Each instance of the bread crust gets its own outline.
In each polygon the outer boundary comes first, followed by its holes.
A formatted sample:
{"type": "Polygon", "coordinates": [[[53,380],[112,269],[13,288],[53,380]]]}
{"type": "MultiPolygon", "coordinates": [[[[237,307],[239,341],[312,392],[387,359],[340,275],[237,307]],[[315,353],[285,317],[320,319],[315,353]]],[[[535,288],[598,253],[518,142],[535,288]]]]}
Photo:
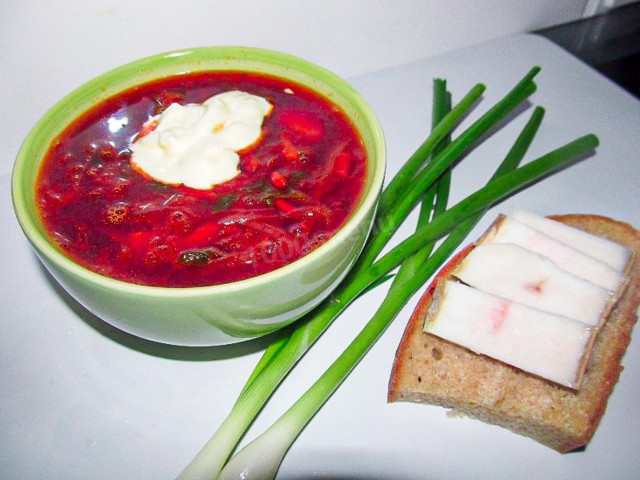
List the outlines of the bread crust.
{"type": "Polygon", "coordinates": [[[608,399],[623,369],[621,361],[630,342],[632,329],[637,320],[637,311],[640,304],[640,232],[630,225],[601,216],[570,214],[549,217],[569,225],[612,240],[628,247],[633,253],[628,270],[630,279],[627,288],[596,338],[579,391],[572,391],[441,339],[423,331],[424,320],[437,280],[448,277],[452,269],[473,246],[468,247],[450,261],[438,275],[420,300],[408,323],[396,353],[389,383],[388,402],[404,401],[425,403],[442,406],[464,415],[507,428],[563,453],[585,446],[591,439],[605,411],[608,399]]]}

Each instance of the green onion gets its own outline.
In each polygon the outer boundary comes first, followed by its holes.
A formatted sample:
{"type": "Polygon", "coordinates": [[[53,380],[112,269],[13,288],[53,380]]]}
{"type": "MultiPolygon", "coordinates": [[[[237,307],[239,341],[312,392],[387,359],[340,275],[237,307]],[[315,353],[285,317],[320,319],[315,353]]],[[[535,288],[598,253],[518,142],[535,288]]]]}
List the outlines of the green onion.
{"type": "Polygon", "coordinates": [[[406,251],[414,252],[424,243],[436,240],[450,232],[460,221],[489,207],[516,192],[545,177],[566,167],[577,159],[591,151],[598,146],[598,138],[593,135],[586,135],[531,162],[490,182],[485,186],[472,194],[417,231],[373,264],[367,271],[369,275],[375,276],[394,268],[406,258],[406,251]]]}
{"type": "Polygon", "coordinates": [[[353,273],[357,275],[364,268],[372,263],[388,242],[406,216],[417,203],[423,191],[436,180],[448,168],[480,137],[512,111],[536,90],[532,80],[539,71],[540,67],[534,67],[528,73],[507,95],[445,148],[440,154],[435,157],[429,165],[415,176],[404,189],[404,194],[390,206],[383,201],[380,207],[378,223],[381,227],[371,239],[367,249],[359,259],[359,266],[353,273]]]}
{"type": "MultiPolygon", "coordinates": [[[[245,431],[271,395],[288,372],[335,318],[356,298],[375,285],[380,283],[397,264],[380,275],[362,277],[356,282],[344,281],[334,293],[310,314],[296,322],[295,326],[284,331],[282,336],[268,347],[243,389],[230,413],[211,438],[178,477],[179,479],[214,478],[221,469],[245,431]],[[304,324],[306,328],[300,328],[304,324]]],[[[485,89],[483,85],[476,85],[443,119],[438,125],[434,126],[433,132],[409,161],[417,170],[425,163],[429,155],[451,131],[468,111],[485,89]]],[[[403,168],[385,189],[385,193],[396,188],[401,189],[401,183],[395,180],[402,175],[407,175],[408,169],[403,168]]],[[[438,97],[443,91],[437,88],[434,104],[442,104],[445,100],[438,97]]]]}
{"type": "MultiPolygon", "coordinates": [[[[446,206],[446,198],[448,197],[449,179],[445,179],[432,187],[424,195],[418,225],[424,225],[430,220],[431,216],[439,214],[446,206]]],[[[436,130],[440,123],[450,110],[451,97],[446,90],[446,84],[443,80],[436,79],[434,82],[434,101],[432,119],[432,124],[436,130]]],[[[449,141],[448,134],[443,136],[438,135],[438,143],[433,145],[432,152],[436,153],[447,145],[449,141]]],[[[273,349],[269,354],[268,359],[273,358],[284,346],[282,341],[277,341],[278,346],[273,349]]],[[[249,467],[262,475],[268,474],[264,465],[256,465],[254,464],[249,467]]],[[[407,273],[407,266],[403,265],[393,285],[398,285],[398,278],[403,278],[407,273]]],[[[271,475],[275,476],[278,467],[280,462],[278,460],[277,464],[271,464],[271,475]]],[[[428,257],[429,246],[425,246],[422,250],[428,257]]],[[[274,456],[266,456],[262,458],[272,460],[274,456]]],[[[257,375],[258,368],[261,369],[260,364],[252,376],[257,375]]],[[[295,438],[296,434],[293,437],[290,435],[284,438],[295,438]]],[[[412,258],[418,256],[416,252],[412,258]]],[[[310,336],[316,336],[312,332],[310,336]]],[[[261,449],[260,444],[256,448],[261,449]]],[[[284,455],[286,449],[281,453],[284,455]]],[[[233,462],[238,460],[231,459],[233,462]]],[[[234,474],[230,476],[233,478],[234,474]]]]}
{"type": "MultiPolygon", "coordinates": [[[[451,177],[451,168],[441,176],[435,184],[430,187],[423,197],[417,224],[418,228],[426,225],[434,218],[443,213],[446,209],[450,191],[451,177]]],[[[434,100],[432,110],[432,125],[436,128],[446,116],[451,109],[452,97],[446,86],[446,81],[441,79],[434,79],[434,100]]],[[[434,246],[433,242],[423,246],[411,256],[404,261],[399,270],[391,287],[392,289],[411,275],[414,267],[418,265],[429,256],[434,246]]],[[[434,148],[432,154],[436,158],[451,142],[451,136],[447,135],[434,148]]]]}
{"type": "MultiPolygon", "coordinates": [[[[267,430],[230,460],[221,473],[220,480],[245,479],[265,479],[274,477],[285,454],[300,432],[343,381],[385,330],[405,304],[453,252],[467,236],[470,231],[484,213],[484,211],[463,221],[445,240],[433,255],[429,258],[430,245],[425,246],[404,262],[381,306],[360,333],[329,368],[292,407],[267,430]]],[[[539,126],[544,113],[542,109],[536,109],[519,137],[492,178],[494,180],[514,169],[523,158],[539,126]]]]}
{"type": "MultiPolygon", "coordinates": [[[[448,192],[448,173],[461,154],[536,89],[531,79],[538,69],[533,69],[507,96],[492,109],[489,117],[483,115],[481,128],[474,123],[472,133],[464,132],[426,164],[428,158],[456,124],[434,137],[424,157],[412,159],[413,164],[410,170],[401,169],[402,182],[394,178],[383,194],[378,225],[385,225],[380,219],[399,225],[420,199],[426,206],[431,200],[433,209],[424,206],[416,233],[376,261],[377,256],[367,252],[381,249],[387,242],[376,241],[381,232],[375,231],[355,269],[332,295],[312,312],[284,332],[267,350],[249,379],[232,410],[211,439],[181,474],[179,479],[216,478],[245,431],[281,381],[306,351],[342,311],[359,295],[388,278],[391,271],[403,262],[410,267],[401,268],[390,289],[402,294],[384,302],[365,330],[340,358],[339,366],[330,368],[318,387],[312,387],[311,393],[296,403],[295,410],[310,408],[297,422],[283,421],[270,431],[285,431],[289,443],[296,437],[300,430],[384,329],[397,310],[446,258],[477,220],[477,216],[500,200],[570,163],[596,146],[598,140],[593,136],[587,136],[526,165],[502,175],[452,208],[441,212],[448,192]],[[428,256],[432,243],[455,229],[432,256],[428,256]],[[411,202],[403,200],[408,189],[413,192],[411,202]],[[422,191],[412,188],[419,183],[422,191]]],[[[510,157],[519,161],[519,150],[529,145],[519,139],[505,161],[510,157]]],[[[451,115],[450,111],[434,131],[451,115]]],[[[534,116],[541,116],[537,109],[534,116]]],[[[531,128],[530,137],[536,132],[531,128]]],[[[259,445],[261,441],[249,445],[259,445]]]]}
{"type": "MultiPolygon", "coordinates": [[[[456,106],[449,110],[433,128],[431,133],[411,157],[404,164],[387,186],[381,196],[379,208],[386,211],[390,205],[394,204],[399,194],[403,193],[405,189],[416,173],[443,139],[447,137],[453,129],[466,114],[486,89],[483,84],[476,84],[456,106]]],[[[447,100],[437,98],[440,94],[438,83],[434,82],[434,109],[440,107],[435,107],[436,104],[444,104],[447,100]]]]}

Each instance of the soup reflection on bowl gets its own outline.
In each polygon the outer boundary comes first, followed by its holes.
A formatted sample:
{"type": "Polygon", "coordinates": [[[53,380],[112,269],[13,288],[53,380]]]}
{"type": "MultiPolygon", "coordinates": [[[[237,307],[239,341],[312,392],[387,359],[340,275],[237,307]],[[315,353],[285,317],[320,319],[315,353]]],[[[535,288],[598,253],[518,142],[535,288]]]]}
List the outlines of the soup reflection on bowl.
{"type": "Polygon", "coordinates": [[[364,99],[343,80],[320,67],[282,53],[243,47],[207,47],[168,53],[132,62],[86,83],[56,104],[33,128],[19,152],[13,172],[12,193],[17,219],[37,255],[58,282],[82,305],[102,319],[123,330],[146,339],[172,344],[199,346],[224,344],[268,334],[294,321],[322,301],[340,282],[359,254],[370,229],[384,175],[386,148],[378,121],[364,99]]]}

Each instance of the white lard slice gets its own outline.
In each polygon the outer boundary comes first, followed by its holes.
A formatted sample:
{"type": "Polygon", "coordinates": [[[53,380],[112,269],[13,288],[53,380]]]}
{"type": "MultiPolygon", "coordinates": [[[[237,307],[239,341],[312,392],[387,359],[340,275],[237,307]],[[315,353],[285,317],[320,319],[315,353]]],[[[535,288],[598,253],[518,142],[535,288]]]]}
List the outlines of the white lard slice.
{"type": "Polygon", "coordinates": [[[492,295],[453,281],[447,281],[440,284],[426,318],[424,331],[462,346],[476,353],[488,356],[530,373],[571,388],[578,388],[584,369],[584,359],[592,338],[593,328],[581,322],[533,308],[492,295]]]}
{"type": "Polygon", "coordinates": [[[229,91],[214,96],[199,104],[182,105],[174,103],[157,116],[151,118],[147,123],[156,124],[154,129],[131,144],[132,156],[131,162],[133,166],[162,183],[178,185],[182,184],[197,189],[207,189],[230,180],[239,174],[239,156],[237,152],[251,145],[259,139],[264,118],[271,112],[272,105],[264,98],[241,91],[229,91]]]}
{"type": "Polygon", "coordinates": [[[492,243],[507,243],[516,245],[549,258],[561,268],[570,273],[602,287],[612,292],[617,292],[627,279],[623,274],[606,263],[591,256],[510,217],[501,215],[483,237],[480,242],[485,244],[492,243]]]}
{"type": "Polygon", "coordinates": [[[556,239],[608,264],[619,272],[624,272],[629,262],[631,255],[630,251],[624,246],[609,240],[583,231],[570,226],[527,211],[518,210],[513,212],[510,216],[514,219],[542,232],[547,235],[556,239]]]}
{"type": "Polygon", "coordinates": [[[610,293],[605,289],[572,274],[560,268],[548,258],[513,244],[494,244],[490,243],[477,245],[451,274],[468,285],[482,291],[524,304],[534,308],[577,320],[592,326],[598,326],[608,312],[610,301],[610,293]]]}

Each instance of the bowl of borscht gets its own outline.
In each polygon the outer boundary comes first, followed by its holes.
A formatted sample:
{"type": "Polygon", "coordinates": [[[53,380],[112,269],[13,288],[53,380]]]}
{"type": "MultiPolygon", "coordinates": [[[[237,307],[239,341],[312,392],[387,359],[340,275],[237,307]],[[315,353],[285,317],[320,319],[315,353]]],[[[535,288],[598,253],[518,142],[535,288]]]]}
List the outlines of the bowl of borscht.
{"type": "Polygon", "coordinates": [[[117,328],[152,341],[185,346],[215,346],[258,337],[287,326],[326,299],[351,268],[362,249],[371,228],[385,169],[385,146],[380,124],[368,103],[343,79],[319,66],[284,53],[248,47],[203,47],[165,53],[131,62],[87,82],[56,103],[35,125],[19,150],[12,176],[12,198],[17,219],[36,255],[57,282],[88,311],[117,328]]]}

